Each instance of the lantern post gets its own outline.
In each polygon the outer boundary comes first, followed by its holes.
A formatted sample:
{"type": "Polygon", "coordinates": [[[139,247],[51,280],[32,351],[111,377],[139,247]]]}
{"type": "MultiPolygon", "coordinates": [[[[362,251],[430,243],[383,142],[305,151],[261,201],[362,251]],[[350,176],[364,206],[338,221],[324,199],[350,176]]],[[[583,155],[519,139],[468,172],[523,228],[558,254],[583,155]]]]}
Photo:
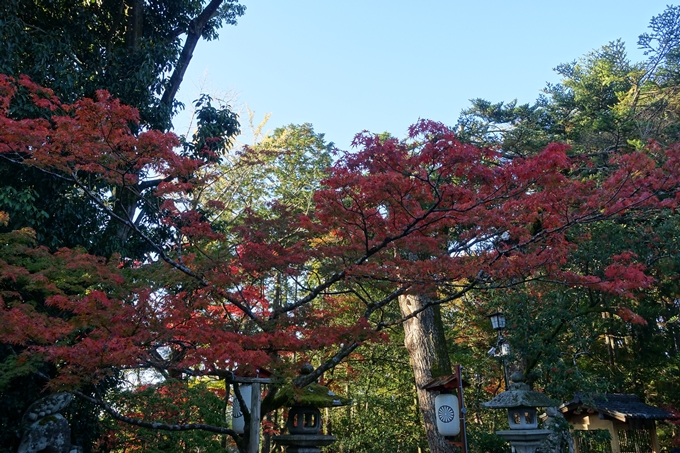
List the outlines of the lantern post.
{"type": "Polygon", "coordinates": [[[510,353],[510,347],[501,333],[506,326],[506,319],[504,313],[497,311],[487,316],[490,320],[493,328],[497,333],[498,338],[495,346],[489,351],[489,355],[492,356],[500,357],[502,367],[504,384],[506,389],[508,389],[508,383],[506,358],[510,353]]]}

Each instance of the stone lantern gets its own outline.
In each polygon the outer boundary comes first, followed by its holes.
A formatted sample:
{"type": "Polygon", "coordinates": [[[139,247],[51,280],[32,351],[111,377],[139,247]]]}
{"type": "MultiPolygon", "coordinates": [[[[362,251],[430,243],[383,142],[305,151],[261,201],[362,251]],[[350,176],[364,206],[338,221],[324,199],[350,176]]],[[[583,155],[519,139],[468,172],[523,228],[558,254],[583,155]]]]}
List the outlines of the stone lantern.
{"type": "MultiPolygon", "coordinates": [[[[320,447],[329,445],[338,439],[333,436],[320,434],[321,426],[321,415],[320,408],[335,407],[351,404],[351,400],[336,395],[328,388],[317,383],[313,383],[301,389],[292,387],[282,389],[276,397],[276,400],[282,402],[284,406],[290,406],[286,427],[289,433],[272,437],[278,445],[287,446],[286,453],[321,453],[320,447]]],[[[305,366],[300,372],[307,375],[313,368],[305,366]]]]}
{"type": "Polygon", "coordinates": [[[494,409],[507,409],[508,413],[509,430],[495,431],[498,435],[510,443],[517,453],[535,453],[537,448],[553,431],[545,429],[538,429],[537,407],[544,407],[557,406],[556,402],[542,393],[530,389],[529,385],[524,383],[524,375],[520,372],[516,372],[511,377],[512,382],[507,391],[500,393],[490,401],[482,403],[483,407],[494,409]]]}

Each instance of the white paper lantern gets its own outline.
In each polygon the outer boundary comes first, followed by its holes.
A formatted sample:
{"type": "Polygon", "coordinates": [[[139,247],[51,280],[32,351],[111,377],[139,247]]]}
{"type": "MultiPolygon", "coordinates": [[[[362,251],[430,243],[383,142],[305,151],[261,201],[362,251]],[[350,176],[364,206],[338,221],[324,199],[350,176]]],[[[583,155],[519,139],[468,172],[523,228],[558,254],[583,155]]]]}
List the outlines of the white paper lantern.
{"type": "Polygon", "coordinates": [[[435,405],[437,421],[437,428],[439,433],[444,436],[455,436],[459,434],[460,430],[460,421],[458,400],[456,396],[452,394],[441,394],[435,397],[435,405]]]}
{"type": "MultiPolygon", "coordinates": [[[[232,429],[239,434],[244,434],[245,422],[243,413],[241,410],[239,402],[234,394],[232,409],[232,429]]],[[[251,406],[251,402],[252,388],[251,384],[243,384],[238,386],[248,409],[250,412],[251,406]]]]}

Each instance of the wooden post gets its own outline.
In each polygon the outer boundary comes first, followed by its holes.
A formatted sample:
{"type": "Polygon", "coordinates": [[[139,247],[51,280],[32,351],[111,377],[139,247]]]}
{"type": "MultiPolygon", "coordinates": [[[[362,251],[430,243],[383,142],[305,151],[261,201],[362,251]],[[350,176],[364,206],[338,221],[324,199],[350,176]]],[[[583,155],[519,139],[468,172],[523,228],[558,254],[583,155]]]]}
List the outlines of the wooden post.
{"type": "Polygon", "coordinates": [[[458,379],[458,390],[457,395],[459,404],[460,416],[460,420],[462,443],[462,453],[467,453],[468,449],[467,435],[466,430],[466,413],[467,411],[464,404],[463,389],[463,381],[461,369],[461,365],[457,364],[454,368],[455,370],[454,372],[458,379]]]}
{"type": "Polygon", "coordinates": [[[252,383],[250,418],[250,425],[248,449],[248,453],[258,453],[259,449],[261,408],[261,383],[252,383]]]}
{"type": "Polygon", "coordinates": [[[610,433],[611,441],[611,449],[612,453],[620,453],[620,442],[617,431],[614,425],[614,421],[608,421],[607,428],[610,433]]]}
{"type": "Polygon", "coordinates": [[[649,428],[650,437],[650,441],[652,449],[652,453],[660,453],[660,448],[656,428],[656,420],[652,420],[645,423],[645,427],[649,428]]]}
{"type": "Polygon", "coordinates": [[[253,378],[249,377],[234,377],[231,381],[234,385],[241,384],[251,384],[251,399],[249,431],[248,448],[247,453],[258,453],[259,449],[261,417],[261,384],[271,384],[273,379],[267,378],[263,378],[257,377],[253,378]]]}

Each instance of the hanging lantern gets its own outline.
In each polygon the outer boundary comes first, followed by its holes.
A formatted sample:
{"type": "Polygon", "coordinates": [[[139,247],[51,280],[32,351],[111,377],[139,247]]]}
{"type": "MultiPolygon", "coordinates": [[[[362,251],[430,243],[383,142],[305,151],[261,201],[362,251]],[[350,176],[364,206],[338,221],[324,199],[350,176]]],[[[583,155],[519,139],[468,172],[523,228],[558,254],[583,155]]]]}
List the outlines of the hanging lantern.
{"type": "Polygon", "coordinates": [[[504,314],[501,312],[497,311],[487,316],[492,322],[492,328],[496,331],[500,331],[504,329],[506,325],[506,320],[504,314]]]}
{"type": "Polygon", "coordinates": [[[438,432],[444,436],[457,436],[460,432],[460,424],[459,405],[457,397],[452,394],[440,394],[435,397],[435,405],[437,420],[436,420],[438,432]]]}
{"type": "MultiPolygon", "coordinates": [[[[239,401],[234,394],[232,409],[232,429],[239,434],[244,434],[245,420],[239,401]]],[[[239,386],[240,392],[246,404],[247,409],[250,411],[251,408],[252,384],[240,384],[239,386]]]]}

